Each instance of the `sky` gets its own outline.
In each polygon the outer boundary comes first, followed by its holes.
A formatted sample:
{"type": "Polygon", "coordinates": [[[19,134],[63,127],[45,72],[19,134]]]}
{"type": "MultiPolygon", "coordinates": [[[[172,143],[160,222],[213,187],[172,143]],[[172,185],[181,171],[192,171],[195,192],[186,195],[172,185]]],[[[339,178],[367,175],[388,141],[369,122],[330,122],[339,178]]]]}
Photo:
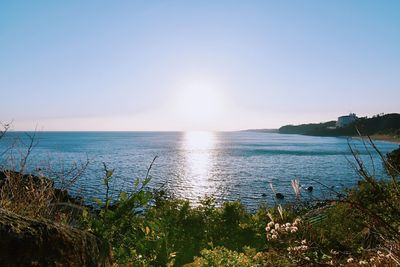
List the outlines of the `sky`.
{"type": "Polygon", "coordinates": [[[107,131],[159,130],[164,131],[213,130],[236,130],[254,128],[276,128],[283,125],[333,120],[352,111],[361,116],[369,116],[380,113],[400,112],[400,1],[339,0],[335,1],[221,1],[13,1],[0,1],[0,121],[12,122],[14,130],[107,131]]]}

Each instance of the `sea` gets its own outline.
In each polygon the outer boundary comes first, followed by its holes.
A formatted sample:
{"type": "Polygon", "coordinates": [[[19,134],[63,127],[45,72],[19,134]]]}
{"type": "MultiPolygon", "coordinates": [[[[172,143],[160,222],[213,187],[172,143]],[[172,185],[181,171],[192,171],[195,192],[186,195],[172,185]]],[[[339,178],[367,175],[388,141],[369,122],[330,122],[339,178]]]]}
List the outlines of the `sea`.
{"type": "MultiPolygon", "coordinates": [[[[367,169],[379,179],[386,179],[380,156],[370,145],[357,138],[353,139],[338,137],[319,137],[250,131],[239,131],[235,132],[35,132],[10,132],[0,140],[1,165],[5,168],[18,168],[24,155],[29,151],[25,171],[50,177],[54,180],[57,186],[68,187],[71,193],[82,197],[88,202],[104,197],[105,192],[104,177],[104,169],[113,170],[113,175],[110,179],[110,189],[115,199],[121,191],[132,192],[135,188],[135,180],[142,180],[148,175],[151,179],[148,185],[148,189],[164,190],[168,196],[189,200],[194,206],[206,197],[214,197],[218,205],[226,201],[241,201],[248,209],[253,210],[262,205],[276,205],[275,193],[284,194],[283,202],[298,200],[291,185],[293,180],[297,180],[301,186],[299,198],[307,201],[334,198],[338,192],[342,192],[356,185],[361,178],[358,174],[351,148],[361,157],[367,169]],[[306,189],[312,186],[312,192],[306,189]]],[[[375,143],[381,153],[385,154],[399,147],[399,144],[377,141],[375,143]]]]}

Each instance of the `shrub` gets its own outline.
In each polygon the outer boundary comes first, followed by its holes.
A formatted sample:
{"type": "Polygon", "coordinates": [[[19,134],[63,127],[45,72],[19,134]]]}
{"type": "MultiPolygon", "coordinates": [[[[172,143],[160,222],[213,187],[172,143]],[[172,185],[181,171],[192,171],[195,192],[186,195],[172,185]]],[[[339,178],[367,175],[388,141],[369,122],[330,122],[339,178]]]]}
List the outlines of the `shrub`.
{"type": "Polygon", "coordinates": [[[209,250],[206,249],[201,251],[201,257],[196,257],[193,263],[185,265],[187,267],[234,267],[241,266],[246,267],[265,266],[264,263],[262,253],[258,253],[253,249],[246,248],[245,252],[239,252],[230,250],[224,247],[216,247],[215,249],[209,250]]]}
{"type": "Polygon", "coordinates": [[[109,182],[114,172],[105,166],[105,175],[103,179],[106,190],[105,200],[95,199],[100,209],[91,213],[87,210],[83,215],[83,221],[87,228],[104,239],[110,242],[114,256],[118,263],[123,264],[134,264],[137,266],[143,265],[155,259],[159,247],[154,245],[159,238],[154,232],[155,226],[150,223],[146,222],[143,212],[148,206],[152,198],[151,192],[144,190],[150,180],[147,176],[143,181],[137,179],[135,183],[135,187],[132,193],[123,192],[119,194],[119,198],[113,202],[109,195],[109,182]]]}

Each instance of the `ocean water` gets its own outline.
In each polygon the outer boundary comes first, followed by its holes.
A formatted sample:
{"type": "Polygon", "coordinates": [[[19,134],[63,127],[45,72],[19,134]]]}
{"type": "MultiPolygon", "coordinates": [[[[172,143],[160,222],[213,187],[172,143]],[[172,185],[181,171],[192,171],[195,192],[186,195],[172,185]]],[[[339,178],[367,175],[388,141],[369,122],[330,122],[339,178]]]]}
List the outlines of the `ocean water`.
{"type": "MultiPolygon", "coordinates": [[[[114,169],[114,175],[110,182],[114,195],[123,190],[133,190],[135,178],[144,178],[149,165],[155,156],[158,156],[150,172],[152,179],[149,186],[153,188],[162,188],[175,197],[191,200],[195,205],[203,196],[214,196],[218,203],[228,200],[240,200],[251,210],[264,203],[270,204],[274,202],[274,194],[271,184],[276,192],[284,193],[286,201],[293,201],[294,195],[291,185],[291,180],[298,179],[303,189],[312,185],[314,189],[312,193],[302,190],[302,199],[315,199],[332,197],[332,189],[338,191],[354,186],[360,178],[352,166],[353,159],[349,148],[349,144],[356,148],[363,158],[367,167],[372,171],[372,161],[360,140],[328,137],[316,137],[244,131],[240,132],[37,132],[35,146],[28,160],[29,171],[34,172],[39,170],[59,182],[61,172],[67,177],[71,166],[88,161],[87,169],[70,189],[75,194],[80,195],[89,201],[96,197],[104,197],[103,172],[103,162],[110,169],[114,169]]],[[[29,140],[25,133],[11,132],[4,139],[0,140],[0,149],[2,165],[13,164],[9,160],[11,152],[16,159],[25,151],[29,140]]],[[[378,154],[371,150],[377,177],[385,177],[378,154]]],[[[398,147],[398,145],[386,142],[375,142],[383,154],[398,147]]]]}

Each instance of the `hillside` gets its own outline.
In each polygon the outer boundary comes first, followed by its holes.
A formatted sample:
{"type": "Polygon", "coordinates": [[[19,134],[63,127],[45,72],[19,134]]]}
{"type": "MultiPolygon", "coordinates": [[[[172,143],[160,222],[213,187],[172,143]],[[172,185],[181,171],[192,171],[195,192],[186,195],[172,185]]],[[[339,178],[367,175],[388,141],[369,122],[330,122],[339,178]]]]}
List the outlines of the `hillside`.
{"type": "Polygon", "coordinates": [[[279,128],[279,133],[286,134],[298,134],[320,136],[353,136],[357,135],[357,128],[364,135],[387,135],[396,136],[400,135],[400,114],[392,113],[393,114],[377,115],[367,119],[367,117],[359,118],[353,123],[344,127],[339,128],[335,128],[335,121],[329,121],[329,122],[314,124],[316,123],[297,125],[298,126],[291,125],[287,125],[279,128]]]}

